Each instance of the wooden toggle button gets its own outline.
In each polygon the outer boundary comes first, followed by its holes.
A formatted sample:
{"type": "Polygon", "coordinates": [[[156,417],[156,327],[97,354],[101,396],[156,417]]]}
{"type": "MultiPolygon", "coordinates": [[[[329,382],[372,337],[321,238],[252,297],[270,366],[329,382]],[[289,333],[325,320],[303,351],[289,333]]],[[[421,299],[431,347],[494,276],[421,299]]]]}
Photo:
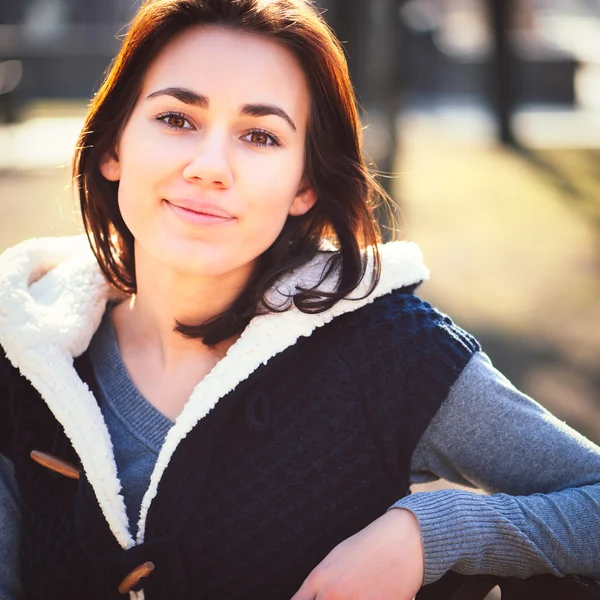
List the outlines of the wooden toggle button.
{"type": "Polygon", "coordinates": [[[129,593],[134,586],[143,578],[147,577],[154,571],[155,567],[154,563],[147,561],[134,569],[122,580],[118,587],[119,593],[124,595],[129,593]]]}
{"type": "Polygon", "coordinates": [[[50,454],[35,450],[31,450],[30,456],[34,461],[42,466],[60,474],[68,478],[78,480],[80,476],[79,470],[72,465],[50,454]]]}

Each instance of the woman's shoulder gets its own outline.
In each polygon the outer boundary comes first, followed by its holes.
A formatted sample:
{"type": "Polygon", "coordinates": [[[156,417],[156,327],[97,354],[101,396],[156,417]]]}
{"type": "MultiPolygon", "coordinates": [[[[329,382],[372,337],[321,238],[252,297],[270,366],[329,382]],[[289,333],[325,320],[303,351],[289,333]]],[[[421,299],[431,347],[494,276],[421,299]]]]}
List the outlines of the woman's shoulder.
{"type": "Polygon", "coordinates": [[[85,350],[94,331],[102,316],[110,291],[109,287],[97,264],[84,236],[63,238],[46,238],[29,240],[5,251],[0,257],[0,345],[13,364],[21,366],[36,349],[47,354],[47,346],[53,346],[61,352],[77,356],[85,350]]]}
{"type": "Polygon", "coordinates": [[[451,317],[435,307],[428,301],[415,294],[416,284],[397,289],[378,297],[359,309],[350,313],[355,321],[355,327],[375,333],[382,336],[382,340],[400,338],[414,340],[418,338],[443,341],[459,341],[475,350],[480,348],[474,337],[453,321],[451,317]]]}
{"type": "Polygon", "coordinates": [[[24,240],[6,249],[0,253],[0,267],[3,271],[7,269],[27,268],[28,265],[41,267],[45,265],[47,269],[77,256],[80,260],[86,256],[93,258],[89,244],[85,235],[76,235],[73,236],[31,238],[24,240]]]}
{"type": "Polygon", "coordinates": [[[364,306],[340,318],[332,331],[331,338],[352,369],[358,373],[365,373],[370,380],[385,379],[389,376],[400,379],[424,376],[432,381],[443,380],[444,388],[451,386],[477,351],[481,349],[476,339],[445,314],[414,294],[412,288],[400,288],[377,298],[364,306]]]}
{"type": "Polygon", "coordinates": [[[338,345],[353,349],[362,349],[360,355],[368,350],[371,356],[391,356],[410,345],[414,353],[433,359],[432,363],[444,361],[463,366],[480,347],[475,338],[459,326],[448,316],[414,293],[421,284],[430,277],[418,244],[408,242],[393,242],[377,247],[380,261],[378,270],[374,254],[367,251],[368,271],[377,274],[374,280],[367,275],[359,287],[330,311],[334,323],[330,330],[338,341],[338,345]]]}

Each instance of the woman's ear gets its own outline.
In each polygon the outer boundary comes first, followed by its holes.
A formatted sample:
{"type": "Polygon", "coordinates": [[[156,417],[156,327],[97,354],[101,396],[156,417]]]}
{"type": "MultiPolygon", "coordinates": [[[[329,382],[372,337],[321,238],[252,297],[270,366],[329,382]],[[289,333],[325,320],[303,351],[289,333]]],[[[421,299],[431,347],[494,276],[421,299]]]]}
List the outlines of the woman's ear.
{"type": "Polygon", "coordinates": [[[120,180],[120,164],[116,153],[113,151],[104,156],[100,162],[99,168],[101,173],[107,180],[115,182],[120,180]]]}
{"type": "Polygon", "coordinates": [[[298,192],[290,208],[289,213],[290,216],[301,216],[310,210],[316,202],[317,198],[316,194],[312,187],[303,184],[303,185],[298,192]]]}

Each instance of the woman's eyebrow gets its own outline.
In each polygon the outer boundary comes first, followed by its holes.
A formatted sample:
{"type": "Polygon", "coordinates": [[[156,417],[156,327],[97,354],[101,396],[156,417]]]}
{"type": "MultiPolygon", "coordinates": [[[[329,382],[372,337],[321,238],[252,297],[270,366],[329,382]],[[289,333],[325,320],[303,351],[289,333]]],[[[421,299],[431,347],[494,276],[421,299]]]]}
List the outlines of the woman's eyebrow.
{"type": "MultiPolygon", "coordinates": [[[[173,87],[169,87],[151,93],[146,97],[149,99],[163,95],[171,96],[180,101],[186,104],[196,106],[204,109],[208,109],[210,102],[207,97],[185,88],[173,87]]],[[[246,116],[254,116],[256,117],[274,115],[284,119],[289,125],[293,131],[297,131],[295,124],[289,115],[283,109],[273,105],[267,104],[244,104],[240,110],[240,114],[246,116]]]]}
{"type": "Polygon", "coordinates": [[[159,90],[148,95],[147,100],[158,96],[165,95],[171,96],[184,103],[206,109],[209,107],[209,99],[205,96],[184,88],[174,87],[170,87],[159,90]]]}
{"type": "Polygon", "coordinates": [[[265,104],[246,104],[241,107],[240,114],[242,115],[257,116],[255,117],[274,115],[280,117],[286,121],[294,131],[296,131],[296,127],[293,121],[285,111],[277,106],[265,104]]]}

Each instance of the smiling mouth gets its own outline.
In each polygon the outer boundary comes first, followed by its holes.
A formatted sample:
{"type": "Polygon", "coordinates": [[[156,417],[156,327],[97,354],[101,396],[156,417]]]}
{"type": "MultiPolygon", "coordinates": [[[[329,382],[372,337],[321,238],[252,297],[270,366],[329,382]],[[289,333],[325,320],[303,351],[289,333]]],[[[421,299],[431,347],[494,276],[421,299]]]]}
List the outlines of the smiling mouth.
{"type": "Polygon", "coordinates": [[[193,209],[175,204],[165,199],[166,204],[178,215],[188,221],[199,224],[224,223],[230,222],[235,220],[235,217],[223,214],[218,214],[211,212],[209,208],[205,210],[199,209],[193,209]]]}

